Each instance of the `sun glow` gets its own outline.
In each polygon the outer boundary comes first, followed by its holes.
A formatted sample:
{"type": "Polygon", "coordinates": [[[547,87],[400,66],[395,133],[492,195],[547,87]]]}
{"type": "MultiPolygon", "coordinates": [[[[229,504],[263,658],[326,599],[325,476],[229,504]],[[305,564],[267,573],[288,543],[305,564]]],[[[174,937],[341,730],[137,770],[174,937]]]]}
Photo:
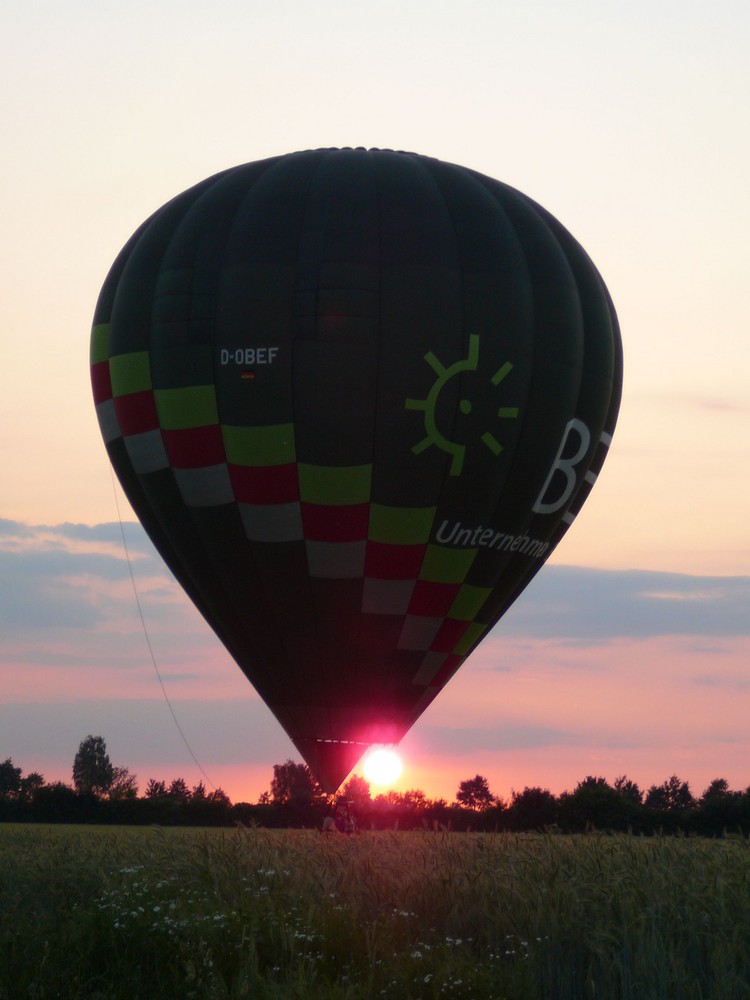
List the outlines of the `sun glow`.
{"type": "Polygon", "coordinates": [[[390,785],[400,777],[403,769],[403,764],[396,752],[388,749],[380,748],[370,753],[364,764],[365,776],[374,785],[390,785]]]}

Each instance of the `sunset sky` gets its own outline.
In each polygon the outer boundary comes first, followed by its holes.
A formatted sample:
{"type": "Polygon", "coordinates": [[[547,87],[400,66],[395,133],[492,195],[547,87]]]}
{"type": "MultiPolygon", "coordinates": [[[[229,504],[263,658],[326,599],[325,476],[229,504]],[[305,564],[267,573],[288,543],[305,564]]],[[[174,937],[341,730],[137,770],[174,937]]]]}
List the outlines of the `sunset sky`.
{"type": "Polygon", "coordinates": [[[750,231],[750,8],[745,1],[644,3],[369,0],[180,2],[8,0],[0,13],[0,179],[0,331],[3,353],[0,381],[0,759],[68,782],[77,745],[88,734],[104,735],[113,762],[147,778],[203,777],[181,738],[159,684],[135,598],[119,522],[121,514],[148,639],[177,719],[208,779],[236,800],[254,800],[270,783],[273,764],[295,756],[293,746],[158,559],[113,480],[90,398],[88,336],[98,291],[118,250],[143,219],[172,196],[224,167],[289,151],[326,145],[409,149],[468,166],[519,188],[557,216],[589,252],[611,290],[622,328],[625,356],[624,399],[610,457],[588,503],[548,565],[401,743],[405,771],[398,785],[453,799],[460,780],[481,772],[499,796],[536,784],[560,793],[590,773],[613,779],[624,772],[645,788],[676,773],[698,794],[717,776],[739,789],[750,785],[750,231]]]}

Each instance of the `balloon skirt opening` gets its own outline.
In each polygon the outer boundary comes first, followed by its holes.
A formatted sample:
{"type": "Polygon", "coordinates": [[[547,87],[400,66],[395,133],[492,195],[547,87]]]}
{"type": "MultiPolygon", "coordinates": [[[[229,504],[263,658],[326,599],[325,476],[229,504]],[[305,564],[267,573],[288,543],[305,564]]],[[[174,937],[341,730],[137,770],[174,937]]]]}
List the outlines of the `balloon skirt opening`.
{"type": "Polygon", "coordinates": [[[370,743],[294,738],[293,742],[326,793],[331,794],[335,793],[351,771],[369,748],[370,743]]]}

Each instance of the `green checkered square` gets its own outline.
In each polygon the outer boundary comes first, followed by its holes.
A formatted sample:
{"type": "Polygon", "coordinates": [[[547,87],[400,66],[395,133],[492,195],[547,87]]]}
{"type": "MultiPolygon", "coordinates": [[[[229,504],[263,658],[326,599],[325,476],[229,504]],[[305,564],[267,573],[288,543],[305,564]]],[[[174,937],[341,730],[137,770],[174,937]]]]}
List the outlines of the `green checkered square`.
{"type": "Polygon", "coordinates": [[[465,621],[473,621],[491,593],[491,589],[464,584],[458,592],[448,613],[448,617],[465,621]]]}
{"type": "Polygon", "coordinates": [[[472,648],[479,640],[488,628],[487,624],[473,623],[466,630],[454,648],[452,652],[457,655],[467,655],[472,648]]]}
{"type": "Polygon", "coordinates": [[[318,466],[300,463],[298,469],[300,496],[301,501],[321,505],[351,505],[369,502],[372,476],[372,465],[342,467],[318,466]]]}
{"type": "Polygon", "coordinates": [[[93,365],[108,360],[109,356],[109,323],[95,324],[92,328],[90,344],[90,364],[93,365]]]}
{"type": "Polygon", "coordinates": [[[264,426],[236,426],[222,425],[222,431],[228,462],[237,466],[260,467],[282,465],[294,463],[296,459],[294,428],[292,423],[264,426]]]}
{"type": "Polygon", "coordinates": [[[371,541],[399,545],[413,545],[424,544],[428,542],[435,514],[436,507],[420,508],[402,508],[372,503],[370,510],[368,537],[371,541]]]}
{"type": "Polygon", "coordinates": [[[152,389],[150,362],[150,356],[148,351],[117,355],[110,358],[110,373],[113,395],[115,397],[124,396],[152,389]]]}
{"type": "Polygon", "coordinates": [[[419,579],[435,582],[448,583],[462,583],[475,557],[477,549],[450,548],[433,544],[427,547],[419,579]]]}
{"type": "Polygon", "coordinates": [[[165,430],[182,430],[197,427],[218,424],[218,411],[214,385],[200,385],[177,388],[157,389],[154,393],[160,425],[165,430]]]}

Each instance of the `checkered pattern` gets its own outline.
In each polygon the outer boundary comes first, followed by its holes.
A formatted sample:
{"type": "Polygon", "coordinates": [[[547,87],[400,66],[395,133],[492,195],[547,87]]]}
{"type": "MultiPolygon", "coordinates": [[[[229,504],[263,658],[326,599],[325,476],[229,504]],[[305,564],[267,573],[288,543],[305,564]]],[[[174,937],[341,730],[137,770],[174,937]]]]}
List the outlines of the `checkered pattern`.
{"type": "Polygon", "coordinates": [[[311,579],[362,580],[361,613],[390,619],[398,636],[394,653],[418,654],[414,684],[433,689],[441,688],[489,627],[476,620],[491,590],[465,583],[477,549],[449,548],[430,543],[436,508],[393,508],[371,502],[372,466],[324,467],[297,462],[293,424],[247,427],[220,425],[214,385],[189,386],[175,389],[153,389],[147,351],[107,357],[107,325],[94,328],[92,339],[92,383],[104,440],[122,437],[135,472],[141,475],[171,467],[182,498],[189,507],[237,503],[245,532],[249,540],[268,543],[304,542],[311,579]]]}

